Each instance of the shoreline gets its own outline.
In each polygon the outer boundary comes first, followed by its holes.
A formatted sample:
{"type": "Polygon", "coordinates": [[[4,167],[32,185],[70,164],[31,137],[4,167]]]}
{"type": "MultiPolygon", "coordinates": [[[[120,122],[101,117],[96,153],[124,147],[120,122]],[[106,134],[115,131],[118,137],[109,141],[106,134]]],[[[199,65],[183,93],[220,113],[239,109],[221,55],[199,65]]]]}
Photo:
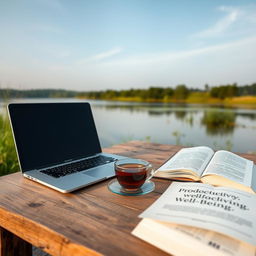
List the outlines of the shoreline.
{"type": "Polygon", "coordinates": [[[183,100],[171,99],[142,99],[138,97],[137,98],[131,97],[124,97],[104,98],[100,99],[96,98],[84,97],[75,97],[79,99],[92,100],[114,101],[126,102],[147,103],[163,103],[184,104],[193,104],[208,105],[212,105],[228,107],[232,107],[247,108],[256,109],[256,96],[244,96],[229,98],[223,99],[223,100],[215,98],[206,97],[202,97],[203,95],[199,98],[195,97],[187,97],[189,98],[183,100]]]}
{"type": "MultiPolygon", "coordinates": [[[[202,93],[195,93],[191,95],[186,99],[176,99],[172,98],[166,99],[167,98],[161,99],[157,99],[151,98],[147,99],[143,99],[139,97],[123,97],[103,98],[99,98],[79,96],[69,97],[62,99],[69,99],[92,100],[107,101],[111,102],[116,101],[122,102],[139,103],[152,103],[175,104],[185,104],[192,105],[196,104],[205,105],[210,105],[220,107],[244,108],[249,109],[256,109],[256,96],[242,96],[222,99],[214,98],[209,97],[209,95],[202,93]]],[[[19,100],[24,99],[38,100],[43,99],[60,99],[63,97],[46,97],[42,98],[27,97],[23,98],[15,98],[19,100]]],[[[0,98],[0,103],[6,102],[6,99],[0,98]]]]}

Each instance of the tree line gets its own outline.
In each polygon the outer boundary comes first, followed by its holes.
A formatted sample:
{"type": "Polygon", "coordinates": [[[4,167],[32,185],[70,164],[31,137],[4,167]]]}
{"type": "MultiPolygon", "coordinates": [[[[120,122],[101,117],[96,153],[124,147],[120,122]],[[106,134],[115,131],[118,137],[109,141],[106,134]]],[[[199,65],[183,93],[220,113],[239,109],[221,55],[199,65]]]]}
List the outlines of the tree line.
{"type": "Polygon", "coordinates": [[[140,89],[118,90],[113,90],[97,91],[83,92],[79,94],[79,96],[88,98],[93,99],[104,99],[127,98],[139,98],[143,100],[151,99],[162,100],[172,100],[170,99],[179,100],[185,100],[191,93],[196,92],[203,92],[208,93],[210,97],[215,98],[222,99],[232,97],[249,95],[256,96],[256,83],[249,85],[239,86],[235,82],[234,84],[222,85],[218,86],[210,87],[206,84],[204,89],[197,89],[189,88],[185,85],[178,85],[174,88],[170,87],[150,87],[147,89],[140,89]]]}
{"type": "Polygon", "coordinates": [[[76,97],[78,92],[74,91],[67,90],[61,89],[36,89],[26,90],[8,89],[0,89],[0,98],[4,99],[13,98],[69,98],[76,97]]]}
{"type": "Polygon", "coordinates": [[[82,97],[90,99],[104,99],[133,98],[138,98],[142,100],[162,100],[166,101],[174,99],[175,100],[185,100],[191,93],[196,92],[207,93],[210,97],[214,98],[223,99],[230,97],[242,96],[249,95],[256,96],[256,83],[250,84],[252,85],[239,86],[235,83],[233,84],[223,85],[210,87],[206,84],[204,89],[200,89],[188,88],[185,84],[178,85],[174,88],[170,87],[150,87],[147,89],[138,89],[116,90],[110,89],[102,91],[75,91],[59,89],[39,89],[27,90],[5,89],[0,89],[0,98],[61,98],[82,97]]]}
{"type": "Polygon", "coordinates": [[[150,99],[154,99],[158,100],[175,98],[176,99],[186,99],[189,94],[190,90],[184,85],[179,85],[174,89],[170,87],[163,88],[165,87],[150,87],[147,89],[139,89],[117,90],[112,90],[98,91],[84,92],[79,94],[80,97],[85,97],[93,99],[104,99],[125,98],[139,98],[143,100],[150,99]]]}
{"type": "Polygon", "coordinates": [[[237,86],[237,84],[225,85],[216,87],[212,87],[210,90],[210,95],[211,97],[223,99],[229,97],[242,96],[251,95],[255,96],[256,94],[256,83],[255,83],[251,85],[241,86],[237,86]]]}

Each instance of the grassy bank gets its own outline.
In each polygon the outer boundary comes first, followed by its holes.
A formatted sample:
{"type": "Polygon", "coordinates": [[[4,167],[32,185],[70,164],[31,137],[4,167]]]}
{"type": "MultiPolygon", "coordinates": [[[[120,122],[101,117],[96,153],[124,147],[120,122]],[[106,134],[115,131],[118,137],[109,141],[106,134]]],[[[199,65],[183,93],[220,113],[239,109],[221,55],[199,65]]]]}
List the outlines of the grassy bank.
{"type": "Polygon", "coordinates": [[[210,104],[214,104],[233,105],[249,105],[254,106],[255,109],[256,107],[256,96],[244,96],[234,97],[230,97],[223,99],[221,99],[210,97],[209,93],[199,92],[194,92],[196,93],[191,93],[187,99],[184,101],[187,103],[199,103],[203,104],[205,103],[210,104]]]}
{"type": "Polygon", "coordinates": [[[256,106],[256,96],[239,96],[241,97],[237,97],[229,98],[225,99],[225,103],[228,104],[232,104],[230,105],[235,104],[233,105],[240,104],[253,104],[251,105],[255,104],[256,106]]]}
{"type": "MultiPolygon", "coordinates": [[[[232,97],[223,99],[215,98],[211,97],[208,92],[194,92],[189,94],[189,96],[185,99],[178,99],[165,97],[164,99],[157,99],[151,98],[145,99],[138,97],[117,97],[101,98],[101,100],[132,102],[144,102],[175,103],[208,104],[215,104],[231,106],[234,105],[234,106],[241,105],[241,106],[246,105],[250,106],[252,108],[256,108],[256,96],[246,96],[232,97]]],[[[81,99],[92,99],[96,100],[98,98],[78,97],[81,99]]]]}

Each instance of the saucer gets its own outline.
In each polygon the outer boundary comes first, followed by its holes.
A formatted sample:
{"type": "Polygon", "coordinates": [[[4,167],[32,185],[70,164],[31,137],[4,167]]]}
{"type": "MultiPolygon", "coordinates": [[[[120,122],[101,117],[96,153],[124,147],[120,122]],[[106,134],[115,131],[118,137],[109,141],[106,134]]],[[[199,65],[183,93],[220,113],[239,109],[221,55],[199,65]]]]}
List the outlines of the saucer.
{"type": "Polygon", "coordinates": [[[151,192],[155,189],[155,185],[154,182],[150,181],[145,182],[139,189],[135,190],[127,190],[122,187],[117,180],[118,179],[113,179],[115,180],[110,181],[108,185],[108,189],[112,192],[116,193],[117,194],[129,196],[134,196],[143,195],[151,192]]]}

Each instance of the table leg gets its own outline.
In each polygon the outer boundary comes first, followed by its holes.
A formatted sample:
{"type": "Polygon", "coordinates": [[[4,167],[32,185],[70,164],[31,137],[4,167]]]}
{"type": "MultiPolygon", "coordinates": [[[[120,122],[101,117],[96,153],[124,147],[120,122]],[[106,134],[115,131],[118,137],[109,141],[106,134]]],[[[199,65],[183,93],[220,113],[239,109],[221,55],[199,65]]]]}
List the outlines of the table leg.
{"type": "Polygon", "coordinates": [[[0,256],[32,256],[32,245],[17,236],[13,234],[7,230],[1,227],[0,228],[0,256]]]}

